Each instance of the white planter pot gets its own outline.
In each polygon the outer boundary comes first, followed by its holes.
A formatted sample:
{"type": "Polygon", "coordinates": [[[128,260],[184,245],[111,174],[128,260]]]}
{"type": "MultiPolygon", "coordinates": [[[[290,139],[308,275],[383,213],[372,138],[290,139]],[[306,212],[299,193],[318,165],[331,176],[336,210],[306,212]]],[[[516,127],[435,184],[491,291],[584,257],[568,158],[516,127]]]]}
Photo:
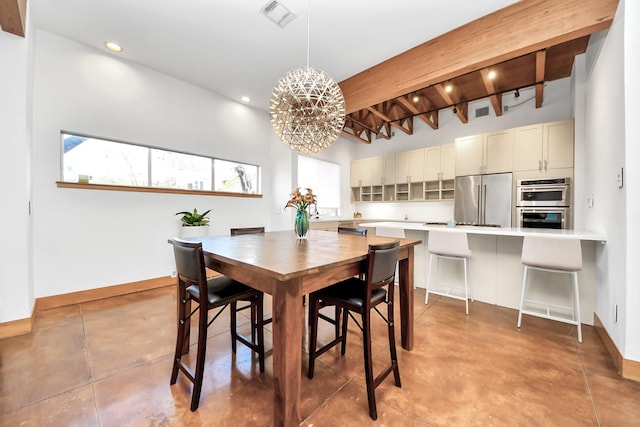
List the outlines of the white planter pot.
{"type": "Polygon", "coordinates": [[[209,235],[209,225],[203,226],[184,226],[180,227],[180,237],[184,238],[201,237],[205,237],[209,235]]]}

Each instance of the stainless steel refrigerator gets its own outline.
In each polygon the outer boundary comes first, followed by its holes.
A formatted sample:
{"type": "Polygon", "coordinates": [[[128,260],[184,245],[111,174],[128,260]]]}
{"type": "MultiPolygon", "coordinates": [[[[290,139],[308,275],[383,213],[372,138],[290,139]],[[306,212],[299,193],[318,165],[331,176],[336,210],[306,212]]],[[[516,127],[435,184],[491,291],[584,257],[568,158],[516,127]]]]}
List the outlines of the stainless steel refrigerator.
{"type": "Polygon", "coordinates": [[[499,225],[505,227],[511,227],[512,209],[512,173],[504,173],[500,174],[493,174],[455,177],[454,206],[454,220],[458,223],[473,225],[499,225]]]}

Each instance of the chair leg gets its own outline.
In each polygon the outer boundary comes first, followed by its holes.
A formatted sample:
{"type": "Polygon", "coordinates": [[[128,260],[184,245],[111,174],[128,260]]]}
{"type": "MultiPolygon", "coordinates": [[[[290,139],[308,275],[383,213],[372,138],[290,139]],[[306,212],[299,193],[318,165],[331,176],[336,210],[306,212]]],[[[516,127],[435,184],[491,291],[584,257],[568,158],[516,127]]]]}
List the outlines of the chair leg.
{"type": "Polygon", "coordinates": [[[201,304],[199,311],[198,344],[195,370],[194,375],[194,383],[193,387],[191,405],[190,410],[194,411],[198,409],[202,386],[205,362],[207,341],[207,334],[208,312],[207,307],[201,304]]]}
{"type": "Polygon", "coordinates": [[[525,296],[527,283],[528,267],[529,266],[524,266],[523,280],[521,297],[518,317],[517,326],[519,328],[521,327],[522,317],[522,312],[524,305],[525,296]]]}
{"type": "Polygon", "coordinates": [[[371,346],[370,318],[370,314],[367,309],[362,313],[363,333],[363,348],[364,356],[365,374],[369,411],[370,416],[373,420],[377,420],[377,413],[375,395],[375,380],[373,374],[372,349],[371,346]]]}
{"type": "Polygon", "coordinates": [[[312,379],[314,375],[315,361],[316,357],[317,335],[318,322],[319,300],[310,294],[309,299],[309,321],[310,325],[309,350],[309,358],[308,373],[307,375],[309,379],[312,379]]]}
{"type": "Polygon", "coordinates": [[[348,322],[349,317],[348,312],[348,311],[345,307],[342,312],[343,319],[342,328],[341,352],[341,355],[345,355],[346,351],[347,338],[348,322]]]}
{"type": "Polygon", "coordinates": [[[468,285],[467,264],[467,259],[463,257],[462,262],[463,260],[464,276],[465,296],[465,303],[466,315],[470,314],[469,313],[469,300],[468,285]]]}
{"type": "Polygon", "coordinates": [[[179,296],[177,319],[178,317],[177,328],[177,332],[176,345],[171,376],[170,383],[172,385],[176,383],[179,370],[179,364],[182,354],[184,354],[185,335],[187,330],[186,326],[190,319],[185,320],[186,314],[186,301],[179,296]]]}
{"type": "MultiPolygon", "coordinates": [[[[230,324],[231,340],[232,352],[236,354],[237,344],[236,346],[237,326],[237,302],[233,302],[229,304],[231,305],[230,314],[230,324]]],[[[251,308],[252,314],[253,317],[253,308],[251,308]]]]}
{"type": "Polygon", "coordinates": [[[256,315],[255,320],[255,329],[252,322],[252,330],[257,332],[257,340],[259,363],[259,368],[261,373],[265,371],[265,360],[264,337],[264,324],[263,301],[263,294],[261,293],[252,304],[252,312],[254,303],[256,315]]]}
{"type": "Polygon", "coordinates": [[[582,343],[581,321],[579,299],[579,290],[578,283],[577,272],[571,272],[571,278],[573,283],[574,305],[574,319],[577,323],[578,342],[582,343]]]}
{"type": "Polygon", "coordinates": [[[335,320],[334,330],[335,334],[335,339],[337,339],[340,335],[340,308],[337,306],[335,306],[334,318],[335,320]]]}
{"type": "Polygon", "coordinates": [[[432,272],[433,258],[433,254],[431,254],[429,258],[429,270],[427,276],[426,294],[425,299],[425,304],[428,304],[429,295],[430,283],[432,272]]]}
{"type": "Polygon", "coordinates": [[[401,382],[397,357],[395,338],[394,313],[393,300],[389,300],[387,318],[388,316],[388,329],[389,345],[392,368],[393,369],[395,384],[397,387],[401,387],[401,382]]]}

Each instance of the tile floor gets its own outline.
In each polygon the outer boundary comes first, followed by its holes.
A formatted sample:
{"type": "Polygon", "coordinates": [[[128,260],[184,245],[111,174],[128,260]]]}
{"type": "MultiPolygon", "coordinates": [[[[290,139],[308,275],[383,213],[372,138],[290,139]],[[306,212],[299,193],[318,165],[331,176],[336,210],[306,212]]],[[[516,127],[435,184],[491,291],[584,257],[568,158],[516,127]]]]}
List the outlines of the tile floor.
{"type": "MultiPolygon", "coordinates": [[[[398,350],[403,388],[396,388],[390,376],[377,390],[379,420],[373,422],[368,416],[359,333],[353,322],[346,356],[340,357],[338,347],[319,357],[314,380],[306,379],[306,367],[301,365],[302,379],[301,406],[303,426],[640,426],[640,383],[620,379],[595,329],[583,326],[584,343],[578,345],[574,327],[546,320],[524,317],[522,330],[516,329],[517,311],[477,302],[470,305],[470,315],[465,317],[463,302],[441,297],[430,298],[430,305],[423,305],[424,290],[417,289],[415,303],[415,347],[413,351],[398,350]]],[[[181,376],[174,386],[168,385],[175,336],[173,287],[38,312],[33,334],[0,340],[0,426],[269,426],[272,419],[272,358],[268,356],[266,372],[260,375],[256,358],[241,344],[236,355],[231,354],[227,317],[218,319],[210,329],[205,380],[199,411],[189,412],[190,383],[181,376]]],[[[387,355],[383,322],[375,323],[374,351],[381,366],[387,355]]],[[[331,337],[332,329],[328,325],[319,332],[323,339],[331,337]]],[[[272,347],[270,330],[265,331],[267,350],[272,347]]]]}

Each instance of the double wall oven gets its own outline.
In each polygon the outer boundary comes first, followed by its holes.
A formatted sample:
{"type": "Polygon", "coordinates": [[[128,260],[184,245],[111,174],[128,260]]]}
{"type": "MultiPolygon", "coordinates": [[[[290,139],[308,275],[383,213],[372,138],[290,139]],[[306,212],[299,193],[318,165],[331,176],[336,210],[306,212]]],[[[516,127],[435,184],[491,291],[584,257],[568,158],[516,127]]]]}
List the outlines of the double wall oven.
{"type": "Polygon", "coordinates": [[[531,228],[571,229],[572,214],[571,205],[571,191],[570,178],[535,179],[522,179],[517,181],[516,196],[516,219],[518,227],[531,228]]]}

